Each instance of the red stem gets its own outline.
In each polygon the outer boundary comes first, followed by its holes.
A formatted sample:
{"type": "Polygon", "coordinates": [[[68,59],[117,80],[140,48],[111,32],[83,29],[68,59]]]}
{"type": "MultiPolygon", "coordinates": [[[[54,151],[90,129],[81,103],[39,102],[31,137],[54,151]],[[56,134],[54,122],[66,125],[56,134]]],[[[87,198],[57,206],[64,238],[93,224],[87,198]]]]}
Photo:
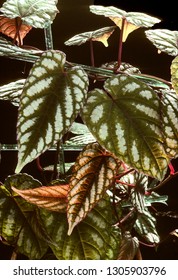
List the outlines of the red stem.
{"type": "Polygon", "coordinates": [[[89,43],[90,41],[90,50],[91,62],[91,66],[94,67],[95,67],[95,63],[94,54],[93,41],[90,39],[89,43]]]}

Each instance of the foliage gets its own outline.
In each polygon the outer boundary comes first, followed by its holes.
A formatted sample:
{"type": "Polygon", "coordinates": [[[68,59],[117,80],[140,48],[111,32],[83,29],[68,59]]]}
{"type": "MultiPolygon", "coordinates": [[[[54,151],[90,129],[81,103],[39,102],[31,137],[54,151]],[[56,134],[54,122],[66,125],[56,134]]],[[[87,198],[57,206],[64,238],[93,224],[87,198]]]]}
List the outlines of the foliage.
{"type": "MultiPolygon", "coordinates": [[[[92,13],[110,18],[117,25],[79,34],[66,41],[66,45],[81,45],[89,40],[92,66],[75,64],[67,61],[65,53],[51,48],[53,44],[50,25],[58,12],[57,1],[15,1],[7,0],[0,10],[0,31],[14,40],[0,38],[0,55],[34,63],[26,80],[22,79],[0,87],[0,99],[11,101],[18,109],[17,131],[18,149],[18,162],[14,174],[9,176],[0,187],[0,235],[3,243],[13,246],[15,253],[22,254],[31,259],[42,259],[52,252],[53,259],[133,259],[139,251],[139,240],[155,247],[160,240],[156,227],[156,219],[150,208],[154,202],[166,203],[168,197],[158,195],[155,190],[168,179],[172,178],[175,174],[171,161],[178,156],[178,127],[177,118],[178,114],[177,97],[178,82],[177,77],[178,68],[177,57],[173,60],[171,68],[172,83],[156,77],[144,75],[137,68],[122,62],[122,42],[126,41],[128,34],[139,27],[151,27],[160,20],[141,13],[128,13],[115,7],[89,6],[92,13]],[[38,181],[29,174],[21,173],[26,166],[35,160],[40,164],[40,156],[46,151],[53,148],[56,150],[60,162],[54,162],[52,179],[46,183],[38,181]],[[118,31],[118,26],[120,36],[117,62],[104,64],[99,68],[94,67],[94,56],[93,43],[100,40],[107,46],[109,36],[118,31]],[[23,40],[32,27],[45,29],[46,51],[22,49],[23,40]],[[71,163],[67,172],[64,158],[65,148],[72,152],[77,146],[80,150],[75,162],[71,163]],[[100,81],[100,87],[94,87],[94,81],[100,81]],[[166,175],[170,168],[170,175],[166,175]]],[[[177,33],[166,30],[148,30],[145,35],[160,50],[174,56],[178,56],[177,33]]]]}

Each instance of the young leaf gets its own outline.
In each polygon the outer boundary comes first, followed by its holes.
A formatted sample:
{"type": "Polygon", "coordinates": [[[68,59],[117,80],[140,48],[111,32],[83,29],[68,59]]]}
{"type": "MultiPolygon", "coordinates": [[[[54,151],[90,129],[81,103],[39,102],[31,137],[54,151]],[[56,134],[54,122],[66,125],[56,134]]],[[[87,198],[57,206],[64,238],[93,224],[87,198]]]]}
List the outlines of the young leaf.
{"type": "Polygon", "coordinates": [[[95,89],[89,93],[87,102],[83,110],[83,118],[85,123],[98,142],[130,166],[150,176],[157,178],[161,180],[164,176],[167,170],[168,160],[164,147],[164,141],[162,135],[160,119],[159,111],[160,109],[160,101],[156,93],[147,85],[132,77],[123,74],[115,76],[107,80],[104,85],[105,91],[100,89],[95,89]]]}
{"type": "Polygon", "coordinates": [[[142,237],[147,241],[150,243],[158,244],[160,240],[159,236],[156,229],[156,219],[151,215],[149,211],[145,209],[146,210],[142,213],[139,213],[136,221],[134,227],[138,234],[142,237]]]}
{"type": "Polygon", "coordinates": [[[77,66],[67,70],[64,69],[66,58],[65,54],[59,51],[48,51],[43,53],[41,57],[36,62],[30,72],[29,76],[26,81],[21,98],[18,119],[18,143],[19,147],[18,162],[16,170],[17,173],[28,163],[33,160],[46,150],[56,143],[68,130],[83,105],[88,89],[88,77],[82,68],[77,66]]]}
{"type": "Polygon", "coordinates": [[[25,81],[25,79],[21,79],[14,82],[12,82],[6,85],[0,86],[0,100],[7,100],[11,102],[14,106],[19,106],[20,96],[21,96],[25,81]]]}
{"type": "Polygon", "coordinates": [[[4,34],[5,35],[10,37],[16,41],[17,41],[18,45],[22,45],[23,44],[23,40],[24,38],[27,34],[32,28],[32,27],[22,23],[20,18],[10,19],[6,17],[2,16],[0,16],[0,32],[4,34]]]}
{"type": "Polygon", "coordinates": [[[178,96],[178,56],[174,58],[171,65],[171,81],[174,88],[178,96]]]}
{"type": "Polygon", "coordinates": [[[156,46],[158,50],[162,52],[166,52],[168,54],[173,56],[177,56],[178,54],[178,31],[173,31],[165,29],[156,29],[154,30],[149,30],[145,31],[146,37],[156,46]]]}
{"type": "Polygon", "coordinates": [[[13,187],[12,186],[12,190],[22,197],[27,201],[40,207],[47,209],[51,211],[64,212],[66,212],[67,204],[67,199],[68,185],[62,185],[58,186],[47,186],[24,190],[18,190],[17,188],[13,187]]]}
{"type": "Polygon", "coordinates": [[[110,201],[107,199],[102,199],[92,210],[81,223],[77,225],[70,236],[67,235],[68,225],[66,215],[61,213],[54,213],[44,210],[40,210],[40,215],[46,230],[51,239],[56,246],[49,244],[51,248],[57,259],[64,260],[98,260],[113,259],[117,259],[120,243],[120,232],[115,230],[112,226],[112,211],[110,201]],[[53,227],[50,227],[52,223],[53,227]]]}
{"type": "Polygon", "coordinates": [[[2,6],[0,10],[3,14],[5,16],[12,19],[20,17],[23,23],[36,28],[45,28],[51,24],[55,18],[58,11],[57,7],[56,7],[58,0],[47,0],[49,1],[43,0],[22,0],[18,1],[10,0],[6,0],[2,6]]]}
{"type": "Polygon", "coordinates": [[[40,182],[34,179],[30,176],[25,174],[20,174],[18,175],[9,176],[5,181],[4,185],[0,186],[0,234],[6,241],[10,245],[15,246],[17,251],[25,255],[31,259],[40,259],[45,253],[47,251],[48,245],[37,236],[44,234],[43,228],[41,227],[38,219],[36,215],[35,208],[31,205],[20,198],[13,194],[11,187],[15,186],[20,189],[32,188],[33,187],[38,187],[41,185],[40,182]]]}
{"type": "Polygon", "coordinates": [[[127,38],[127,37],[131,32],[140,27],[151,27],[155,24],[159,22],[160,22],[160,20],[156,18],[143,13],[133,12],[127,12],[125,11],[112,6],[107,7],[94,5],[90,5],[90,11],[95,14],[100,15],[104,15],[102,16],[109,17],[121,30],[123,18],[125,22],[123,33],[123,43],[127,38]]]}
{"type": "Polygon", "coordinates": [[[118,260],[133,260],[138,250],[139,246],[139,242],[137,238],[138,237],[132,237],[129,231],[125,231],[123,235],[121,245],[121,249],[120,247],[119,253],[118,260]]]}
{"type": "Polygon", "coordinates": [[[68,215],[69,229],[68,234],[71,235],[72,231],[77,224],[84,219],[88,212],[92,211],[91,210],[104,195],[109,187],[111,187],[115,174],[116,176],[118,162],[117,158],[103,149],[99,144],[93,143],[86,146],[80,154],[76,161],[74,168],[73,174],[69,184],[68,202],[67,217],[68,215]]]}
{"type": "Polygon", "coordinates": [[[115,26],[108,26],[110,27],[105,27],[97,30],[83,33],[76,35],[65,42],[65,44],[69,46],[74,45],[80,45],[90,40],[95,41],[101,41],[107,48],[108,44],[107,39],[111,36],[115,29],[115,26]]]}

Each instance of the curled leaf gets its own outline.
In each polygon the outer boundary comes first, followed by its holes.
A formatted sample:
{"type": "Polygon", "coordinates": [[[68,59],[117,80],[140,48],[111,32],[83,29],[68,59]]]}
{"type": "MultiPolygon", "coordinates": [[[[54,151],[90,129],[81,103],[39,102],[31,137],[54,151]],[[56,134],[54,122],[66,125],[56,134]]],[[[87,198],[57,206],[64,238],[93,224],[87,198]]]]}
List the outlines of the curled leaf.
{"type": "Polygon", "coordinates": [[[21,79],[14,82],[12,82],[6,85],[0,86],[0,100],[7,100],[11,102],[14,106],[19,106],[20,99],[20,95],[21,96],[25,81],[25,79],[21,79]]]}
{"type": "Polygon", "coordinates": [[[164,52],[168,54],[173,56],[177,56],[178,54],[178,31],[173,31],[165,29],[157,29],[153,30],[149,30],[145,31],[146,36],[156,47],[159,51],[164,52]]]}
{"type": "Polygon", "coordinates": [[[37,0],[39,1],[33,0],[22,0],[18,1],[10,0],[6,0],[2,6],[0,10],[3,14],[5,16],[9,18],[15,18],[20,17],[23,22],[24,23],[33,27],[38,28],[45,28],[50,25],[53,21],[55,17],[58,12],[56,5],[58,1],[59,0],[37,0]]]}
{"type": "Polygon", "coordinates": [[[27,201],[40,207],[47,209],[51,211],[64,212],[66,211],[67,203],[67,199],[68,185],[62,185],[58,186],[48,186],[31,189],[24,190],[20,190],[12,186],[12,190],[22,197],[27,201]]]}
{"type": "Polygon", "coordinates": [[[127,37],[131,32],[140,27],[152,27],[152,26],[160,21],[159,19],[148,15],[144,13],[134,12],[127,12],[125,11],[112,6],[107,7],[95,5],[91,5],[90,7],[90,11],[95,14],[100,15],[104,15],[102,16],[109,17],[120,29],[121,27],[124,19],[123,41],[124,41],[128,38],[127,37]]]}
{"type": "Polygon", "coordinates": [[[97,30],[83,33],[78,34],[74,36],[64,43],[69,46],[74,45],[80,45],[90,40],[95,41],[101,41],[106,47],[108,46],[108,42],[107,41],[110,36],[114,31],[115,30],[115,26],[108,26],[110,27],[105,27],[97,30]]]}
{"type": "Polygon", "coordinates": [[[32,28],[31,26],[24,24],[22,24],[22,22],[20,18],[15,18],[11,19],[4,16],[0,16],[0,32],[7,36],[12,38],[15,41],[17,41],[18,45],[22,45],[23,44],[23,40],[24,38],[27,34],[32,28]]]}

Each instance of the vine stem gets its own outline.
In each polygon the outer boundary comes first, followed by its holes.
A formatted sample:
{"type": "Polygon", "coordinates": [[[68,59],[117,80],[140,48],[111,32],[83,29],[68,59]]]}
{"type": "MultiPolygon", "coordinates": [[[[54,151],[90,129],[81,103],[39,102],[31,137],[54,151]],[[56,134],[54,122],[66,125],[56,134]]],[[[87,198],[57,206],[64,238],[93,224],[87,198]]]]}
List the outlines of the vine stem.
{"type": "Polygon", "coordinates": [[[50,50],[54,49],[53,42],[52,29],[50,24],[47,28],[44,28],[44,32],[45,40],[46,50],[50,50]]]}
{"type": "Polygon", "coordinates": [[[119,69],[122,61],[122,54],[123,44],[123,40],[124,28],[126,19],[123,17],[122,19],[122,23],[121,28],[119,40],[118,53],[118,61],[117,70],[119,69]]]}

